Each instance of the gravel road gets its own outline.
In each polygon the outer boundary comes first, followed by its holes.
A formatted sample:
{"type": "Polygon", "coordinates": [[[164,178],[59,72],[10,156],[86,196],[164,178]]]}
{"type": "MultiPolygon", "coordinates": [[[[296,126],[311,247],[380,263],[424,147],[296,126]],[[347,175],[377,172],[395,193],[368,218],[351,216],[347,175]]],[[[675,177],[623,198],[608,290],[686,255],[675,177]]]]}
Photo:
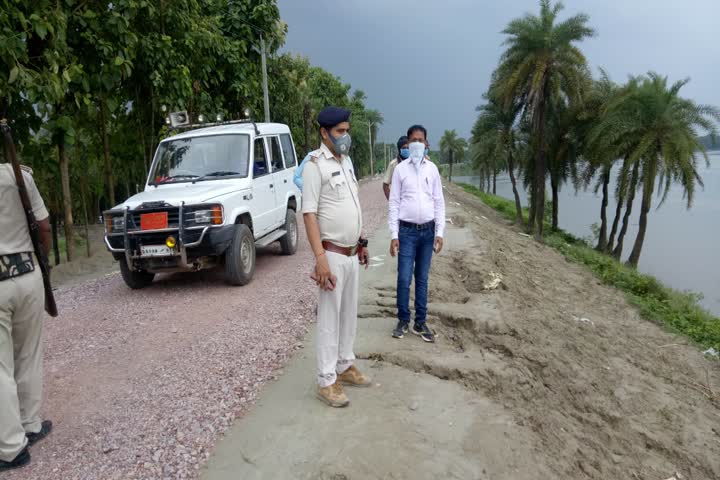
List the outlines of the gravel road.
{"type": "MultiPolygon", "coordinates": [[[[301,341],[314,317],[315,290],[308,277],[313,261],[300,220],[301,242],[296,256],[282,257],[276,245],[258,252],[256,275],[251,285],[239,288],[227,286],[218,272],[165,276],[143,291],[130,291],[117,273],[56,292],[61,316],[45,323],[45,396],[43,413],[56,424],[52,435],[32,449],[32,466],[5,475],[8,480],[33,478],[54,479],[158,479],[194,478],[219,436],[237,418],[251,408],[262,386],[276,377],[294,350],[303,348],[301,341]]],[[[366,234],[384,226],[386,206],[379,179],[363,182],[360,188],[366,234]]],[[[370,247],[371,253],[386,249],[386,245],[370,247]]]]}

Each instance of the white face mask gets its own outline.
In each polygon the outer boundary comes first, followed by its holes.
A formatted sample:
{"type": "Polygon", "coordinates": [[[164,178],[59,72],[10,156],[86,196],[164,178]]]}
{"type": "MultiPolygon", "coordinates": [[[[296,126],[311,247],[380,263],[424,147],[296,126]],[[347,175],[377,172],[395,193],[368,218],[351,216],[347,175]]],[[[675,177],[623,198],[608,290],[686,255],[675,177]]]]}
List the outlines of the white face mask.
{"type": "Polygon", "coordinates": [[[410,154],[409,158],[411,162],[417,165],[421,162],[425,155],[425,144],[421,142],[414,142],[409,145],[410,154]]]}

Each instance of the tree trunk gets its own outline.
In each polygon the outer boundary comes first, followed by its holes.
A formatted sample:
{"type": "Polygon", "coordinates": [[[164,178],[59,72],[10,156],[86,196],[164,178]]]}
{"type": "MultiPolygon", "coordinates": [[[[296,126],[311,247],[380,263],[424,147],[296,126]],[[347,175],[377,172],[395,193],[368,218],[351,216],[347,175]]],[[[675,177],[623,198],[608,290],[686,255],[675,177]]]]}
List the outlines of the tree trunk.
{"type": "MultiPolygon", "coordinates": [[[[604,251],[609,254],[611,254],[614,248],[615,237],[621,216],[624,202],[625,198],[625,190],[619,188],[615,214],[613,221],[613,223],[607,244],[604,251]]],[[[624,160],[622,168],[623,175],[626,174],[628,165],[628,159],[627,156],[624,160]]]]}
{"type": "Polygon", "coordinates": [[[108,193],[111,206],[115,206],[115,197],[114,182],[110,157],[109,136],[107,126],[107,106],[104,98],[100,98],[100,123],[101,135],[103,143],[103,150],[106,184],[108,189],[108,193]]]}
{"type": "Polygon", "coordinates": [[[636,192],[639,172],[640,161],[638,159],[633,168],[627,196],[626,209],[624,214],[622,227],[618,235],[618,241],[613,252],[614,257],[619,260],[621,259],[624,241],[624,238],[628,228],[634,200],[636,192]]]}
{"type": "Polygon", "coordinates": [[[608,194],[611,169],[611,165],[607,165],[603,167],[602,176],[603,185],[602,188],[602,199],[600,217],[601,215],[601,224],[599,234],[598,243],[595,249],[601,252],[605,251],[607,244],[607,218],[608,194]]]}
{"type": "Polygon", "coordinates": [[[55,265],[60,265],[61,260],[60,259],[59,241],[58,234],[58,221],[57,216],[51,208],[50,215],[51,229],[52,233],[53,245],[53,250],[55,265]]]}
{"type": "Polygon", "coordinates": [[[552,202],[552,230],[556,232],[559,228],[558,211],[559,213],[559,182],[555,175],[551,175],[552,202]]]}
{"type": "Polygon", "coordinates": [[[491,191],[491,177],[489,172],[487,172],[486,179],[486,184],[487,192],[490,193],[491,191]]]}
{"type": "Polygon", "coordinates": [[[527,225],[527,232],[530,233],[534,232],[535,228],[536,208],[536,201],[537,191],[536,186],[534,180],[530,186],[529,213],[527,225]]]}
{"type": "Polygon", "coordinates": [[[656,167],[656,160],[650,160],[650,169],[644,170],[643,175],[644,179],[643,184],[643,193],[639,223],[639,228],[634,245],[628,260],[627,264],[633,268],[637,268],[641,254],[647,227],[648,213],[650,209],[654,191],[656,167]]]}
{"type": "Polygon", "coordinates": [[[449,151],[449,182],[452,182],[452,178],[453,162],[453,152],[451,148],[449,151]]]}
{"type": "Polygon", "coordinates": [[[508,146],[508,168],[512,186],[513,193],[515,201],[516,212],[517,218],[517,223],[522,226],[523,223],[522,208],[518,190],[517,188],[515,175],[514,172],[514,158],[513,158],[511,146],[508,146]]]}
{"type": "Polygon", "coordinates": [[[59,142],[58,149],[63,199],[64,221],[64,228],[66,243],[66,257],[68,262],[73,260],[75,251],[74,238],[74,232],[72,210],[72,197],[70,188],[69,167],[69,161],[68,154],[64,139],[63,137],[59,142]]]}
{"type": "Polygon", "coordinates": [[[615,238],[619,224],[622,213],[623,206],[625,201],[625,197],[622,193],[617,200],[615,215],[613,221],[612,227],[610,233],[607,244],[605,248],[604,252],[608,254],[612,254],[615,244],[615,238]]]}
{"type": "Polygon", "coordinates": [[[492,180],[493,182],[492,187],[492,191],[493,195],[497,195],[497,170],[494,166],[493,168],[493,176],[492,180]]]}
{"type": "MultiPolygon", "coordinates": [[[[545,117],[545,107],[544,100],[541,98],[538,110],[539,121],[537,127],[537,139],[539,148],[535,172],[536,191],[537,195],[534,200],[536,204],[535,220],[536,224],[535,239],[542,240],[543,236],[545,204],[545,189],[546,157],[544,137],[545,117]]],[[[547,87],[542,90],[547,90],[547,87]]]]}
{"type": "Polygon", "coordinates": [[[81,196],[85,226],[86,250],[86,254],[88,258],[92,255],[90,242],[89,225],[89,219],[86,200],[87,192],[87,188],[85,179],[81,183],[81,196]]]}

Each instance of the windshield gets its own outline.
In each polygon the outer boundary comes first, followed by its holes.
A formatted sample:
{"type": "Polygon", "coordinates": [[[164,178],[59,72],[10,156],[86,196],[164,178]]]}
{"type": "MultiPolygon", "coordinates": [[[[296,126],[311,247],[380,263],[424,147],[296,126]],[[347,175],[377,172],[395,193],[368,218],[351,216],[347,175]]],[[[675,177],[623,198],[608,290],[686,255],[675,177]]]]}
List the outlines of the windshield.
{"type": "Polygon", "coordinates": [[[164,183],[186,182],[220,178],[225,176],[244,177],[248,176],[249,146],[249,136],[244,134],[229,134],[187,138],[162,142],[158,148],[154,169],[150,176],[150,184],[158,185],[164,183]]]}

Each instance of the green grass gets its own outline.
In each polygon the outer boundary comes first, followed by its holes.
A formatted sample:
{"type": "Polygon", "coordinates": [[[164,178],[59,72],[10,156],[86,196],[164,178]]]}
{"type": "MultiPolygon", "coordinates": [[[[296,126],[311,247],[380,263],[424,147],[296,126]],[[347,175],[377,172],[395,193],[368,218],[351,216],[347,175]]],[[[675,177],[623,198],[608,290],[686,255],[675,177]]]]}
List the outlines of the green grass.
{"type": "MultiPolygon", "coordinates": [[[[597,252],[586,242],[561,230],[547,234],[544,242],[559,251],[567,260],[584,265],[606,284],[617,288],[625,293],[629,301],[638,308],[642,318],[664,325],[673,331],[684,334],[705,348],[710,347],[720,350],[720,320],[702,308],[698,303],[701,297],[694,293],[679,292],[664,285],[652,276],[643,274],[604,254],[597,252]]],[[[478,197],[486,204],[510,220],[514,220],[516,216],[514,202],[479,190],[475,187],[468,185],[459,185],[466,191],[478,197]]]]}

